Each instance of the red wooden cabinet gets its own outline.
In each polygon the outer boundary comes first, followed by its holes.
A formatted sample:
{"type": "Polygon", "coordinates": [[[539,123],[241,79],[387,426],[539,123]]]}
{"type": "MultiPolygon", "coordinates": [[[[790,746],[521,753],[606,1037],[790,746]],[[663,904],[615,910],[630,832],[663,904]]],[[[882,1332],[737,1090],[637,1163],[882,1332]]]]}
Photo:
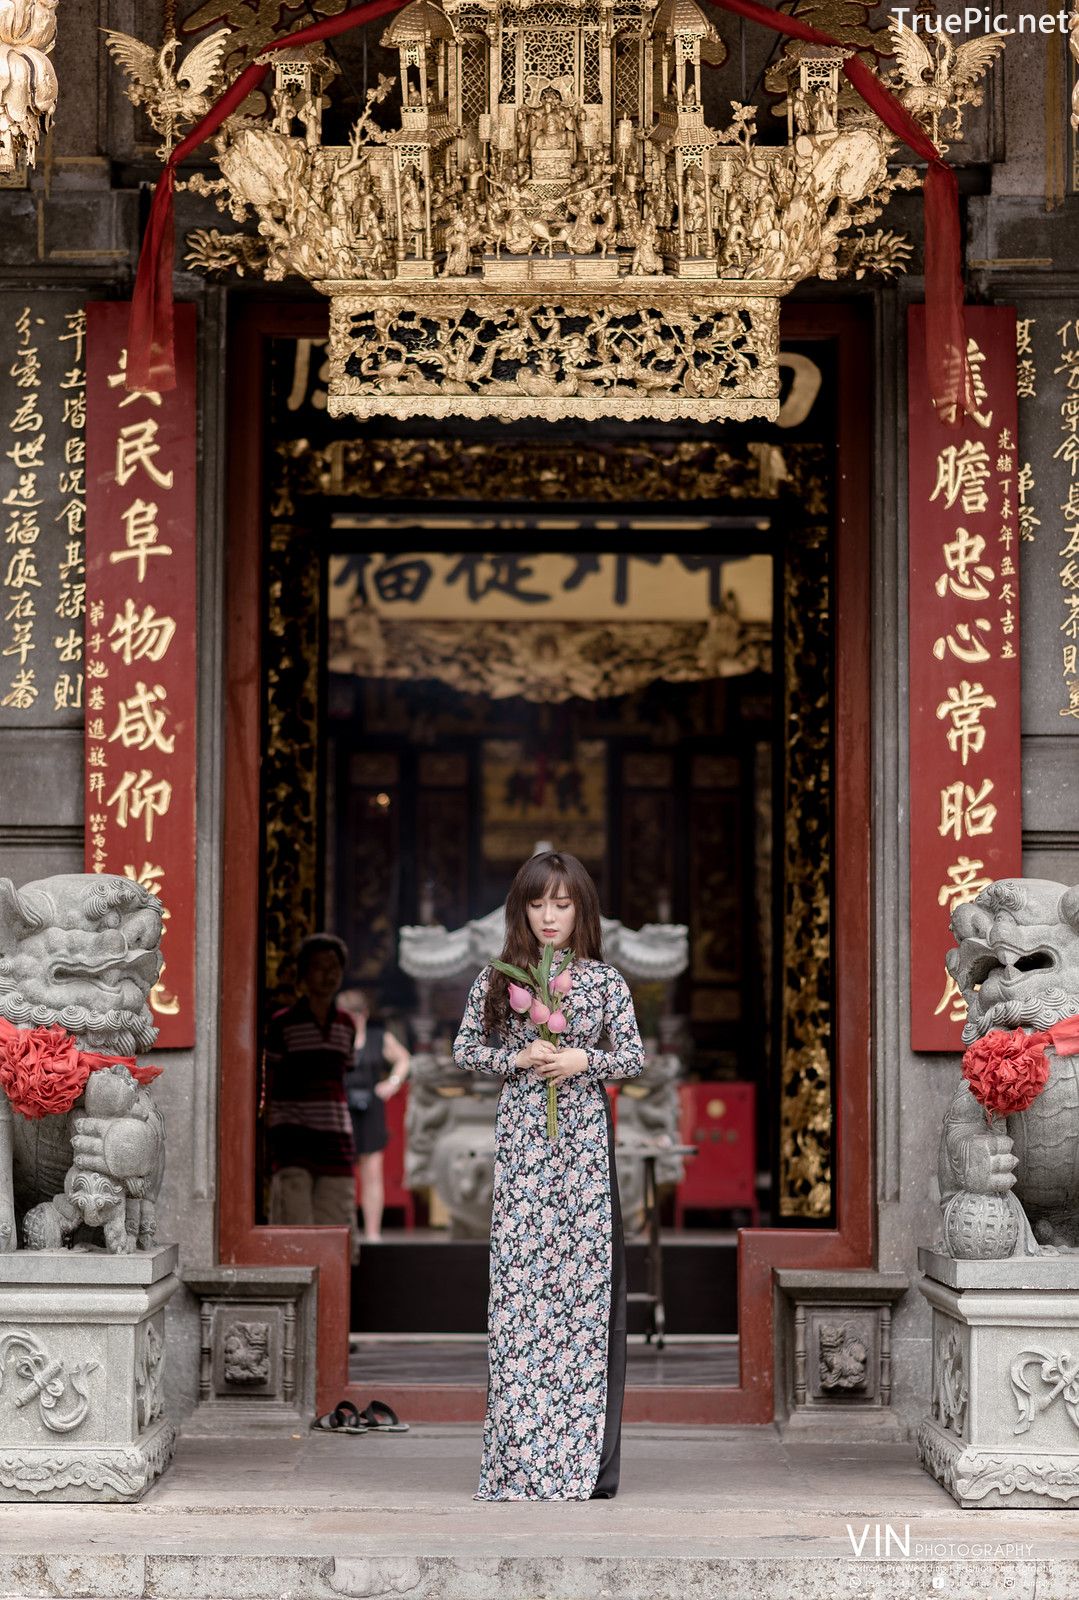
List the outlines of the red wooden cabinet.
{"type": "Polygon", "coordinates": [[[744,1082],[717,1082],[680,1085],[680,1134],[682,1143],[697,1146],[697,1156],[685,1158],[685,1176],[675,1192],[675,1227],[682,1228],[686,1210],[750,1209],[754,1227],[759,1222],[756,1192],[755,1109],[755,1085],[744,1082]]]}

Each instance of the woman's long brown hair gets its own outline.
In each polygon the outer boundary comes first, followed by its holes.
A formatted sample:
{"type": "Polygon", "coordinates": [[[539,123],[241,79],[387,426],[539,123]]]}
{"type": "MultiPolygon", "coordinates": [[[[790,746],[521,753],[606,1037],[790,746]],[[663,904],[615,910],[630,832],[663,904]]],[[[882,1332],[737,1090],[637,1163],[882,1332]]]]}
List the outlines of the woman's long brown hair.
{"type": "MultiPolygon", "coordinates": [[[[602,937],[598,894],[591,876],[578,858],[571,854],[559,852],[543,852],[528,859],[516,874],[507,896],[505,910],[505,941],[500,960],[526,969],[540,961],[542,947],[531,931],[527,915],[528,903],[542,898],[549,890],[562,891],[573,903],[576,914],[571,946],[576,958],[602,960],[602,937]]],[[[509,1013],[507,977],[492,969],[484,1009],[484,1024],[487,1033],[504,1028],[509,1013]]]]}

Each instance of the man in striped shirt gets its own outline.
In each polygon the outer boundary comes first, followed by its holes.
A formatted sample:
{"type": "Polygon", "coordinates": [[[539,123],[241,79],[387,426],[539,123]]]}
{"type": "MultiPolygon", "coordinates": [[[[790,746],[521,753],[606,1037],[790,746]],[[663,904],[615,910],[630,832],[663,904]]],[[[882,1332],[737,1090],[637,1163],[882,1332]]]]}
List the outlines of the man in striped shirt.
{"type": "Polygon", "coordinates": [[[334,1004],[349,961],[345,943],[332,934],[316,933],[304,940],[296,957],[300,1000],[273,1016],[267,1033],[266,1054],[269,1089],[268,1142],[271,1170],[270,1223],[347,1226],[355,1243],[356,1225],[353,1131],[344,1082],[354,1052],[355,1028],[349,1016],[334,1004]]]}

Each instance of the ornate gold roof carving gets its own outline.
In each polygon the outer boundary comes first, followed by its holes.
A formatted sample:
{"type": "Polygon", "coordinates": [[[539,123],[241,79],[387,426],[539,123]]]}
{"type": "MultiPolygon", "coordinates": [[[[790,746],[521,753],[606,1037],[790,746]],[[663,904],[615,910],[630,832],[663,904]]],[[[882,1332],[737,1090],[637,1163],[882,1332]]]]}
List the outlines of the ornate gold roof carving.
{"type": "MultiPolygon", "coordinates": [[[[187,263],[205,270],[304,276],[332,299],[330,410],[337,415],[774,418],[778,409],[777,327],[780,298],[806,277],[902,271],[910,245],[893,231],[869,230],[894,192],[920,182],[914,168],[892,168],[898,141],[865,107],[848,108],[839,89],[843,50],[805,51],[788,69],[787,141],[761,143],[754,106],[733,104],[726,127],[710,127],[702,106],[702,62],[719,59],[723,41],[696,0],[619,0],[413,0],[382,33],[399,52],[399,76],[374,86],[345,146],[323,142],[324,74],[319,62],[277,58],[268,123],[237,113],[215,135],[218,178],[188,181],[237,221],[255,217],[258,236],[202,229],[188,238],[187,263]],[[400,125],[387,132],[374,109],[393,94],[400,125]]],[[[963,105],[978,103],[980,83],[1000,40],[928,48],[894,23],[897,94],[926,129],[959,137],[963,105]]]]}

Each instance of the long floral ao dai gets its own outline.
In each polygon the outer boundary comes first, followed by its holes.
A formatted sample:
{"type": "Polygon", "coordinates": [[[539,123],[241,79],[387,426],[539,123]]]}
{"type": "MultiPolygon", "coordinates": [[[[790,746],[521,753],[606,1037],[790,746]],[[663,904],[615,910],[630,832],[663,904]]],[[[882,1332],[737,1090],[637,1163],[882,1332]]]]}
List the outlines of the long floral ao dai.
{"type": "Polygon", "coordinates": [[[549,1137],[547,1088],[535,1072],[516,1070],[516,1056],[535,1034],[524,1009],[525,985],[521,984],[499,1043],[487,1042],[483,1013],[492,968],[486,967],[472,984],[453,1055],[459,1068],[505,1078],[498,1105],[490,1267],[488,1404],[478,1498],[488,1500],[587,1499],[611,1476],[609,1445],[617,1436],[625,1371],[611,1361],[613,1320],[625,1302],[613,1276],[621,1259],[621,1226],[613,1168],[613,1136],[605,1080],[634,1078],[642,1071],[644,1054],[628,986],[617,970],[599,961],[574,961],[561,1045],[586,1051],[588,1069],[563,1081],[558,1094],[558,1138],[549,1137]],[[605,1035],[611,1050],[599,1047],[605,1035]]]}

